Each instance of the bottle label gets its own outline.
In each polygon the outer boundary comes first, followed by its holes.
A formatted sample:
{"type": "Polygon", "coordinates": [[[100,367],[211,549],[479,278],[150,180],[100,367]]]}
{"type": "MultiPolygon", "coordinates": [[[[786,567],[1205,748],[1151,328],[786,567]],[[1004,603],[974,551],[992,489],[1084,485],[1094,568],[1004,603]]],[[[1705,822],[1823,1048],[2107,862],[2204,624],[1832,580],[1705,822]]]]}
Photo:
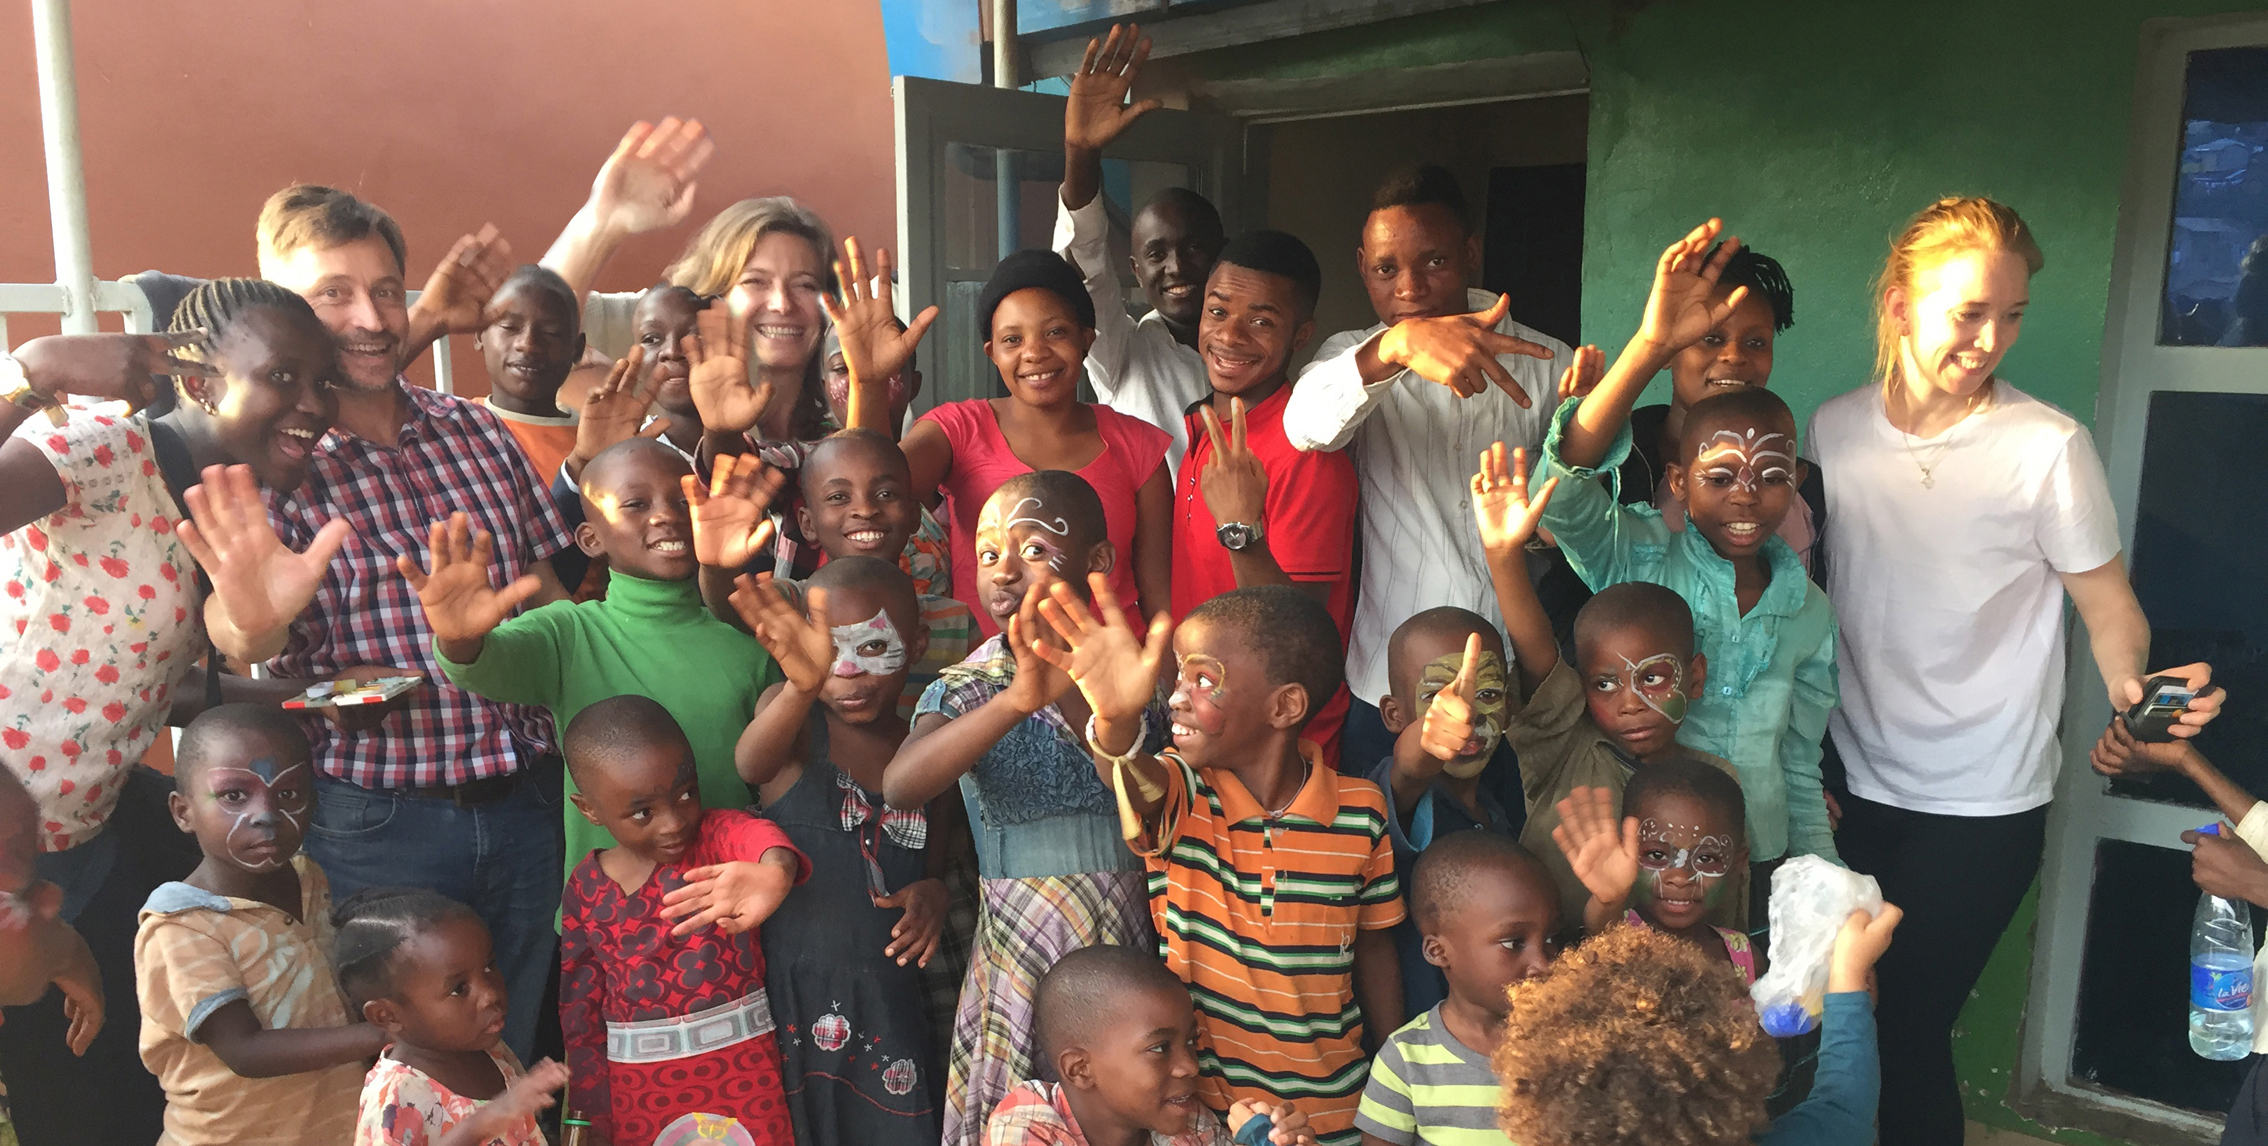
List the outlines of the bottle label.
{"type": "Polygon", "coordinates": [[[2225,1012],[2245,1010],[2250,1006],[2252,991],[2252,970],[2250,966],[2228,969],[2218,969],[2192,963],[2191,1002],[2193,1007],[2202,1010],[2225,1012]]]}

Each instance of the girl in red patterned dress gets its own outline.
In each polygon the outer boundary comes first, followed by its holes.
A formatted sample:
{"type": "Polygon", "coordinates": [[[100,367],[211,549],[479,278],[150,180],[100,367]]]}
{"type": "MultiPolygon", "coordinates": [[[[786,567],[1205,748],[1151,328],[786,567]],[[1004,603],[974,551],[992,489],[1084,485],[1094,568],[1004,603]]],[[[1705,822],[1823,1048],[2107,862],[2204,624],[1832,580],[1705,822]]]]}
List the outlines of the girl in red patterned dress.
{"type": "Polygon", "coordinates": [[[578,810],[611,833],[619,846],[594,851],[574,868],[563,898],[561,1016],[572,1078],[569,1105],[590,1122],[595,1139],[613,1146],[682,1146],[695,1142],[740,1146],[789,1146],[793,1137],[782,1093],[780,1056],[765,988],[765,965],[755,929],[808,872],[807,862],[778,827],[740,810],[703,811],[691,747],[683,731],[657,702],[641,696],[619,696],[586,707],[565,730],[565,754],[579,791],[572,797],[578,810]]]}

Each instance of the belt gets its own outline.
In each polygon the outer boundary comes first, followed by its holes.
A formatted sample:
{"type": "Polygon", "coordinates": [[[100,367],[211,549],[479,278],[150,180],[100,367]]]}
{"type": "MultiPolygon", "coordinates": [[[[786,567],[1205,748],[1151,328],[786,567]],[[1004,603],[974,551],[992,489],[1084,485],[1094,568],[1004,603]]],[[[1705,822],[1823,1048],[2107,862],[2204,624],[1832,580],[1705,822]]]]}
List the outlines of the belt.
{"type": "Polygon", "coordinates": [[[400,797],[451,802],[460,808],[498,802],[508,798],[517,791],[527,770],[523,768],[507,774],[478,779],[459,784],[391,789],[391,793],[400,797]]]}
{"type": "Polygon", "coordinates": [[[647,1063],[687,1058],[719,1050],[772,1033],[774,1026],[766,992],[761,988],[740,999],[679,1017],[606,1024],[606,1058],[619,1063],[647,1063]]]}

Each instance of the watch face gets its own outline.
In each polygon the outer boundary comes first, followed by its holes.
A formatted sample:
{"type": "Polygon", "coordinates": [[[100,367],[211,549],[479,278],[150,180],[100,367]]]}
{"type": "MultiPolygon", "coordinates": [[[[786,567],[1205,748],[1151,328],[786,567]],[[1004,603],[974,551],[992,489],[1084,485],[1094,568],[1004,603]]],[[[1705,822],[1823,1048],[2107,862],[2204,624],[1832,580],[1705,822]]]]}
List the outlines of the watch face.
{"type": "Polygon", "coordinates": [[[1218,526],[1217,537],[1223,547],[1232,551],[1241,551],[1250,546],[1256,538],[1254,530],[1248,525],[1241,523],[1229,523],[1218,526]]]}

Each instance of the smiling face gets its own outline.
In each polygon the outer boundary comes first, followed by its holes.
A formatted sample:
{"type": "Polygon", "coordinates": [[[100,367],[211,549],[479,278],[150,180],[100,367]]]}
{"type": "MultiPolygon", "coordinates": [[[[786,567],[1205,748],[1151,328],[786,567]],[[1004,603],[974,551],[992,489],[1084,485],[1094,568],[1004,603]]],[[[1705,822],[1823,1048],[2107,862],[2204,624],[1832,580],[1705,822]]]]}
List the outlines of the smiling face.
{"type": "Polygon", "coordinates": [[[657,286],[642,293],[633,315],[633,335],[642,351],[646,382],[656,388],[656,403],[670,413],[698,420],[698,413],[689,391],[690,364],[683,351],[683,341],[696,333],[698,316],[704,308],[698,296],[686,289],[672,286],[657,286]]]}
{"type": "MultiPolygon", "coordinates": [[[[1725,321],[1712,327],[1700,340],[1678,352],[1670,362],[1674,404],[1686,408],[1712,395],[1767,385],[1772,368],[1775,338],[1774,318],[1770,303],[1758,292],[1750,292],[1725,321]]],[[[1718,291],[1711,304],[1720,304],[1728,291],[1718,291]]]]}
{"type": "Polygon", "coordinates": [[[1644,919],[1665,930],[1681,930],[1701,924],[1727,891],[1732,873],[1745,862],[1746,850],[1741,843],[1741,824],[1731,822],[1709,803],[1685,792],[1658,791],[1648,793],[1642,803],[1625,810],[1627,815],[1639,820],[1639,876],[1632,893],[1632,904],[1644,919]]]}
{"type": "Polygon", "coordinates": [[[609,832],[629,853],[658,865],[681,861],[696,841],[704,809],[693,754],[683,742],[656,741],[630,749],[610,749],[603,758],[574,769],[579,790],[570,797],[586,818],[609,832]]]}
{"type": "Polygon", "coordinates": [[[1886,305],[1901,334],[1900,353],[1908,384],[1966,398],[1984,387],[2018,337],[2029,300],[2029,273],[2023,258],[2007,251],[1972,249],[1917,268],[1910,284],[1892,287],[1885,295],[1886,305]]]}
{"type": "Polygon", "coordinates": [[[442,1052],[481,1052],[500,1041],[507,1005],[505,981],[495,965],[490,935],[479,919],[469,913],[444,917],[402,943],[392,955],[389,967],[390,992],[364,1005],[365,1016],[396,1041],[426,1050],[442,1052]]]}
{"type": "Polygon", "coordinates": [[[304,317],[274,306],[262,306],[242,314],[207,355],[224,372],[224,379],[184,378],[188,400],[209,411],[217,437],[231,460],[249,465],[262,485],[280,491],[296,490],[305,480],[310,449],[331,425],[337,410],[336,382],[340,377],[333,348],[324,331],[304,317]]]}
{"type": "Polygon", "coordinates": [[[582,355],[584,339],[579,329],[579,319],[568,300],[530,280],[511,281],[491,299],[491,322],[477,337],[494,390],[523,407],[537,409],[553,407],[560,387],[582,355]]]}
{"type": "Polygon", "coordinates": [[[1226,395],[1263,395],[1284,379],[1291,356],[1303,345],[1314,328],[1300,304],[1297,285],[1288,277],[1224,262],[1217,265],[1206,286],[1197,344],[1214,391],[1226,395]]]}
{"type": "Polygon", "coordinates": [[[1272,685],[1263,658],[1233,629],[1196,616],[1174,630],[1173,645],[1180,662],[1169,701],[1171,743],[1192,767],[1234,767],[1262,758],[1262,744],[1274,729],[1270,715],[1278,706],[1277,692],[1297,685],[1272,685]]]}
{"type": "Polygon", "coordinates": [[[328,248],[301,247],[290,251],[261,255],[260,275],[304,297],[333,338],[345,383],[356,391],[380,393],[395,385],[408,332],[408,316],[402,269],[384,240],[374,235],[328,248]]]}
{"type": "Polygon", "coordinates": [[[1410,207],[1394,207],[1373,211],[1366,221],[1358,254],[1358,272],[1380,321],[1389,324],[1416,317],[1440,317],[1469,312],[1465,286],[1479,268],[1479,237],[1467,231],[1449,209],[1434,203],[1410,207]]]}
{"type": "Polygon", "coordinates": [[[1097,1023],[1084,1045],[1071,1053],[1087,1060],[1072,1073],[1084,1081],[1094,1102],[1119,1123],[1170,1137],[1184,1135],[1192,1128],[1200,1108],[1196,1093],[1198,1074],[1196,1014],[1186,991],[1157,987],[1126,992],[1112,1001],[1114,1012],[1109,1021],[1097,1023]]]}
{"type": "Polygon", "coordinates": [[[1082,326],[1072,305],[1053,291],[1034,287],[1013,292],[1003,299],[994,314],[990,338],[985,342],[986,351],[1011,394],[1019,401],[1035,407],[1048,408],[1074,402],[1085,355],[1094,338],[1094,329],[1082,326]]]}
{"type": "Polygon", "coordinates": [[[981,511],[974,537],[975,565],[987,612],[1002,628],[1017,611],[1030,588],[1065,580],[1080,599],[1088,598],[1087,573],[1109,571],[1114,557],[1107,542],[1089,539],[1101,523],[1074,523],[1040,497],[1023,494],[1022,487],[1010,486],[996,492],[981,511]]]}
{"type": "Polygon", "coordinates": [[[1509,1013],[1508,988],[1515,983],[1541,975],[1559,952],[1560,914],[1557,891],[1539,863],[1494,863],[1470,874],[1454,908],[1443,911],[1433,930],[1423,937],[1424,957],[1442,970],[1451,996],[1500,1020],[1509,1013]]]}
{"type": "Polygon", "coordinates": [[[1640,625],[1616,625],[1586,634],[1578,643],[1579,667],[1589,713],[1597,725],[1627,754],[1641,761],[1659,760],[1676,751],[1676,736],[1691,699],[1698,696],[1704,680],[1705,662],[1698,655],[1688,660],[1669,650],[1675,644],[1640,625]]]}
{"type": "Polygon", "coordinates": [[[209,749],[211,756],[193,767],[170,802],[176,826],[194,834],[204,855],[254,874],[274,871],[287,866],[299,850],[315,801],[313,771],[305,741],[294,744],[255,730],[243,729],[227,734],[225,740],[209,749]]]}
{"type": "Polygon", "coordinates": [[[1667,467],[1672,493],[1684,500],[1693,525],[1719,555],[1730,561],[1756,557],[1787,515],[1802,474],[1792,426],[1785,421],[1719,417],[1688,424],[1684,436],[1685,464],[1667,467]]]}
{"type": "Polygon", "coordinates": [[[919,526],[919,506],[910,493],[911,473],[903,453],[887,443],[832,437],[816,448],[798,472],[803,498],[797,512],[800,530],[833,559],[857,554],[895,562],[919,526]]]}
{"type": "Polygon", "coordinates": [[[761,236],[730,294],[735,311],[750,321],[750,351],[755,367],[784,371],[803,369],[815,356],[824,327],[820,298],[827,280],[825,261],[809,241],[793,233],[775,230],[761,236]]]}
{"type": "Polygon", "coordinates": [[[1214,220],[1194,227],[1183,205],[1169,199],[1151,203],[1135,216],[1131,233],[1131,260],[1135,276],[1151,307],[1170,323],[1186,330],[1200,321],[1201,297],[1225,241],[1214,220]]]}
{"type": "Polygon", "coordinates": [[[690,510],[680,479],[693,471],[683,458],[670,448],[650,441],[604,453],[586,467],[582,484],[586,521],[575,529],[578,546],[589,556],[607,555],[612,571],[655,581],[682,581],[697,575],[699,566],[691,545],[690,510]]]}
{"type": "Polygon", "coordinates": [[[888,593],[864,586],[839,586],[826,589],[826,622],[835,646],[835,661],[820,694],[820,700],[848,724],[868,724],[894,711],[910,670],[926,652],[927,639],[917,610],[909,615],[903,604],[890,602],[888,593]]]}

